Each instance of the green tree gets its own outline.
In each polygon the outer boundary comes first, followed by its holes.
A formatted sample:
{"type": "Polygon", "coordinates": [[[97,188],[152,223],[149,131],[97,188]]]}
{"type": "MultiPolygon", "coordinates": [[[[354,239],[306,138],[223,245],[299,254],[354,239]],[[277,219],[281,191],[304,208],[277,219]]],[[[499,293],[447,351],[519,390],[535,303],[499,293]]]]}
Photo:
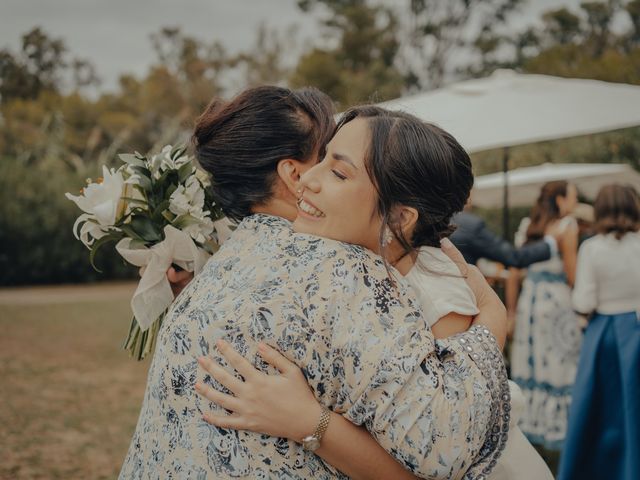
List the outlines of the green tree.
{"type": "Polygon", "coordinates": [[[410,87],[416,87],[420,89],[440,87],[449,76],[456,73],[477,71],[478,67],[472,64],[461,66],[453,64],[455,50],[466,49],[480,54],[480,65],[497,63],[492,54],[496,52],[503,40],[498,32],[500,27],[504,25],[512,12],[516,10],[523,0],[449,0],[445,2],[438,0],[409,0],[408,7],[400,17],[405,19],[403,26],[407,36],[401,41],[405,47],[405,74],[411,81],[410,87]]]}
{"type": "Polygon", "coordinates": [[[269,29],[264,23],[259,26],[253,46],[247,52],[242,52],[231,60],[231,64],[240,70],[240,75],[247,86],[255,86],[267,84],[274,85],[285,85],[288,77],[291,73],[291,67],[285,64],[284,55],[288,49],[292,38],[295,38],[296,32],[295,28],[290,28],[281,33],[274,29],[269,29]]]}
{"type": "Polygon", "coordinates": [[[303,0],[298,2],[303,11],[309,11],[321,5],[329,15],[321,21],[325,36],[325,42],[336,46],[314,48],[302,56],[290,79],[291,86],[314,85],[327,93],[336,101],[343,106],[366,101],[380,101],[398,96],[403,90],[404,78],[395,65],[395,61],[400,47],[398,40],[398,24],[395,14],[387,7],[371,5],[364,0],[303,0]]]}
{"type": "Polygon", "coordinates": [[[28,99],[35,99],[44,91],[59,93],[67,87],[78,89],[91,85],[97,84],[99,80],[93,66],[86,60],[75,58],[69,58],[67,47],[62,39],[51,37],[38,26],[23,35],[21,41],[21,50],[16,54],[7,49],[0,50],[0,102],[5,103],[15,98],[28,99]]]}

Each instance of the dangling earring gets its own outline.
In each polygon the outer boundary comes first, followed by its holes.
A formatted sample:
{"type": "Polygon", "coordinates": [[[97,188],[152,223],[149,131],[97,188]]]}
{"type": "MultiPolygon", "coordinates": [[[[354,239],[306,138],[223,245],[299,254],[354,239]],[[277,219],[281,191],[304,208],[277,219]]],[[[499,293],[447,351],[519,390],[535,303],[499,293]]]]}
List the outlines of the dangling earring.
{"type": "Polygon", "coordinates": [[[392,232],[391,231],[388,226],[385,226],[383,234],[382,245],[384,247],[388,246],[393,240],[394,237],[392,232]]]}

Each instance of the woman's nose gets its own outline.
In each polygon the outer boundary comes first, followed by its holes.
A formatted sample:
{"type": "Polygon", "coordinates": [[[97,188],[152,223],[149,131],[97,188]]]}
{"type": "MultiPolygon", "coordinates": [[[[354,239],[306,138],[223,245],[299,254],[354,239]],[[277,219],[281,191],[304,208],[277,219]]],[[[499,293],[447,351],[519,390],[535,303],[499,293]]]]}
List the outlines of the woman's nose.
{"type": "Polygon", "coordinates": [[[319,192],[321,185],[318,176],[318,169],[320,164],[313,167],[307,171],[301,176],[300,180],[300,184],[303,189],[308,190],[315,193],[319,192]]]}

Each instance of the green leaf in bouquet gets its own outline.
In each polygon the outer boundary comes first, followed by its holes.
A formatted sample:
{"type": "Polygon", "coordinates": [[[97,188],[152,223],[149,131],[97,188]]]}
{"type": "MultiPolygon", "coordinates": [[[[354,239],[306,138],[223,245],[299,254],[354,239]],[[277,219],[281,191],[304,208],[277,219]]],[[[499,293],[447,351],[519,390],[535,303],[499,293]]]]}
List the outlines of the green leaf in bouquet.
{"type": "Polygon", "coordinates": [[[191,162],[187,162],[178,169],[178,173],[179,181],[180,183],[184,183],[193,173],[194,167],[192,163],[191,162]]]}
{"type": "Polygon", "coordinates": [[[147,243],[143,240],[131,239],[129,246],[130,249],[142,249],[146,247],[147,243]]]}
{"type": "Polygon", "coordinates": [[[123,237],[122,232],[113,232],[102,237],[94,242],[91,247],[90,254],[90,261],[91,265],[97,272],[102,273],[102,272],[95,264],[95,257],[97,253],[105,244],[119,240],[123,237]]]}
{"type": "Polygon", "coordinates": [[[117,155],[123,162],[133,166],[136,166],[145,168],[145,163],[144,158],[142,159],[135,155],[133,154],[126,153],[122,154],[117,155]]]}
{"type": "Polygon", "coordinates": [[[171,157],[174,161],[181,157],[186,152],[187,148],[187,147],[183,145],[179,145],[175,147],[171,153],[171,157]]]}
{"type": "MultiPolygon", "coordinates": [[[[157,191],[160,191],[171,186],[176,184],[178,180],[178,173],[174,170],[169,169],[164,171],[157,181],[156,179],[155,185],[157,186],[157,191]]],[[[167,195],[163,195],[163,197],[167,195]]]]}
{"type": "Polygon", "coordinates": [[[132,208],[131,209],[130,216],[141,216],[148,215],[148,205],[146,204],[142,206],[136,206],[132,208]]]}
{"type": "Polygon", "coordinates": [[[132,166],[131,168],[134,172],[138,174],[139,178],[139,184],[145,191],[149,192],[153,191],[152,190],[151,172],[145,167],[137,166],[132,166]]]}
{"type": "Polygon", "coordinates": [[[159,226],[154,223],[150,217],[139,215],[131,218],[129,225],[133,231],[135,231],[140,239],[150,243],[155,243],[160,241],[163,239],[162,232],[159,227],[159,226]]]}
{"type": "Polygon", "coordinates": [[[157,205],[153,212],[151,217],[155,224],[159,224],[165,219],[164,212],[168,209],[170,204],[170,200],[166,199],[157,205]]]}
{"type": "Polygon", "coordinates": [[[135,241],[139,241],[145,244],[146,246],[147,242],[128,224],[124,224],[120,228],[126,236],[126,237],[130,238],[135,241]]]}
{"type": "Polygon", "coordinates": [[[180,230],[192,225],[201,223],[201,220],[189,214],[181,215],[174,219],[172,223],[174,227],[180,230]]]}
{"type": "Polygon", "coordinates": [[[138,361],[142,360],[148,355],[154,351],[157,339],[158,333],[162,324],[166,312],[165,310],[150,326],[145,332],[142,332],[135,317],[132,318],[127,337],[123,345],[123,349],[128,351],[130,356],[138,361]]]}
{"type": "Polygon", "coordinates": [[[175,213],[174,215],[170,210],[163,210],[162,213],[163,218],[167,220],[168,222],[172,224],[176,217],[175,213]]]}
{"type": "Polygon", "coordinates": [[[176,184],[172,184],[167,188],[166,193],[165,197],[166,196],[168,198],[176,191],[178,186],[176,184]]]}

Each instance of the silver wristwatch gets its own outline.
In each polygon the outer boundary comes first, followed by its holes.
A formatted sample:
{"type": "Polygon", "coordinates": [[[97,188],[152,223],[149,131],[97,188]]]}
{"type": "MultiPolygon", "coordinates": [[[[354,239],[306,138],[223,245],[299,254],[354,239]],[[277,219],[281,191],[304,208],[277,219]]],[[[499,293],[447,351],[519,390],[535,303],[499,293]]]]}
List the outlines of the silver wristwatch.
{"type": "Polygon", "coordinates": [[[328,427],[330,418],[330,411],[324,407],[320,416],[319,422],[313,434],[302,439],[302,445],[304,449],[312,452],[317,450],[320,446],[320,442],[328,427]]]}

